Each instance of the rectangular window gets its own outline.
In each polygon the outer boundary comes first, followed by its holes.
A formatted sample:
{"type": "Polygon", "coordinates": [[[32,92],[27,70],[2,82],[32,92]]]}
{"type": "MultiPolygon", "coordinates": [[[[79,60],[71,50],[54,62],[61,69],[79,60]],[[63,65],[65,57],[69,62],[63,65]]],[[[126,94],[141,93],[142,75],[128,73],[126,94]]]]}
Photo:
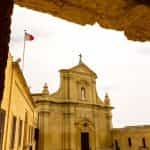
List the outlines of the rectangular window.
{"type": "Polygon", "coordinates": [[[19,120],[19,125],[18,138],[19,136],[18,141],[18,145],[20,146],[21,145],[22,137],[22,131],[23,121],[21,120],[19,120]]]}
{"type": "Polygon", "coordinates": [[[6,114],[5,110],[0,109],[0,149],[2,149],[3,139],[4,130],[5,122],[5,114],[6,114]]]}
{"type": "Polygon", "coordinates": [[[117,140],[115,140],[115,148],[116,150],[120,150],[120,148],[117,140]]]}
{"type": "Polygon", "coordinates": [[[128,139],[128,144],[130,148],[132,146],[132,142],[130,136],[128,139]]]}
{"type": "Polygon", "coordinates": [[[34,130],[34,139],[37,143],[38,142],[39,136],[39,130],[40,129],[36,128],[34,130]]]}
{"type": "Polygon", "coordinates": [[[142,142],[143,148],[146,148],[146,143],[145,138],[142,138],[142,142]]]}
{"type": "Polygon", "coordinates": [[[12,125],[11,139],[11,143],[10,148],[13,149],[14,147],[15,139],[16,125],[16,120],[17,120],[15,116],[13,116],[12,125]]]}
{"type": "Polygon", "coordinates": [[[29,133],[29,139],[31,145],[32,142],[32,128],[33,127],[29,126],[29,131],[30,135],[29,133]]]}

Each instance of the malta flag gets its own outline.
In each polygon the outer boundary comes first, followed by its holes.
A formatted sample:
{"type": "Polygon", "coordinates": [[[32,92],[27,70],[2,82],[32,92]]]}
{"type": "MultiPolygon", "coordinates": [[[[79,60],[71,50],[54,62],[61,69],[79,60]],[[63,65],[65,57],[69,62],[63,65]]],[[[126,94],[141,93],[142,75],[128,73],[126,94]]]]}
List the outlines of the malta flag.
{"type": "Polygon", "coordinates": [[[34,36],[26,32],[25,33],[25,41],[30,41],[34,40],[34,36]]]}

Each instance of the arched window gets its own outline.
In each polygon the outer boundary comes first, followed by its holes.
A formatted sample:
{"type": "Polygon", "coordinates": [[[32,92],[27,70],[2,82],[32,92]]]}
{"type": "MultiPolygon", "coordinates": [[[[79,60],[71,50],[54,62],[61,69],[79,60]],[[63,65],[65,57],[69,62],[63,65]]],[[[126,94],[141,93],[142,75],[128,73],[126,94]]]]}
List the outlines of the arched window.
{"type": "Polygon", "coordinates": [[[86,91],[84,87],[82,87],[81,90],[81,99],[84,100],[85,100],[86,96],[86,91]]]}

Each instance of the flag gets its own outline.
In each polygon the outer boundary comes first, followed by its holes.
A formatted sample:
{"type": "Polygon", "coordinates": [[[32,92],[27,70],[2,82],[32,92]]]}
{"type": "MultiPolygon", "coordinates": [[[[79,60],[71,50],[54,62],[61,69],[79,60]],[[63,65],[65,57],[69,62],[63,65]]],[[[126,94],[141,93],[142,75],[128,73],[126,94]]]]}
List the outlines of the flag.
{"type": "Polygon", "coordinates": [[[30,41],[34,40],[34,36],[26,32],[25,33],[25,41],[30,41]]]}

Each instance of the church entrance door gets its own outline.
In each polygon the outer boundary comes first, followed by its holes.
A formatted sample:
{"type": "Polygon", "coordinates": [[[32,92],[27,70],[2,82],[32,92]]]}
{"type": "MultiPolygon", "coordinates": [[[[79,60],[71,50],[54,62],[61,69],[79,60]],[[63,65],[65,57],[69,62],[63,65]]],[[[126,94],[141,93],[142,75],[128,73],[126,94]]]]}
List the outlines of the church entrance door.
{"type": "Polygon", "coordinates": [[[81,135],[81,150],[89,150],[89,133],[87,132],[82,132],[81,135]]]}

